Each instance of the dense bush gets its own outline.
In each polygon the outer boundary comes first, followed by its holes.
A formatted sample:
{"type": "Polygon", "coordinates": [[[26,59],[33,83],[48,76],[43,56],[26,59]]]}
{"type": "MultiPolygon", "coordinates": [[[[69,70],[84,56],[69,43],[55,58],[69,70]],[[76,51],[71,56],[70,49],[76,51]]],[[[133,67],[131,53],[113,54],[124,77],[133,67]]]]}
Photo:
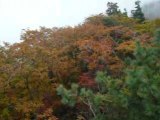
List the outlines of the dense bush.
{"type": "Polygon", "coordinates": [[[74,27],[50,28],[45,28],[43,27],[38,30],[24,30],[21,36],[21,42],[10,45],[6,43],[4,46],[0,46],[0,120],[36,120],[68,120],[82,120],[80,119],[89,120],[144,120],[158,120],[160,108],[159,104],[160,72],[159,54],[160,52],[160,32],[158,31],[153,41],[153,33],[160,25],[158,20],[139,22],[135,19],[130,17],[120,11],[116,3],[109,3],[109,15],[101,14],[92,16],[87,18],[83,24],[74,27]],[[60,100],[62,97],[62,103],[60,100]]]}
{"type": "Polygon", "coordinates": [[[114,120],[120,120],[124,119],[131,120],[158,120],[160,116],[160,101],[159,103],[160,95],[160,53],[159,55],[160,49],[160,30],[158,30],[152,44],[144,47],[141,46],[138,42],[134,54],[135,58],[129,61],[129,65],[124,78],[118,79],[114,79],[110,77],[104,72],[98,72],[95,79],[97,84],[97,88],[96,90],[84,88],[80,88],[77,84],[73,84],[70,90],[68,90],[61,86],[57,89],[58,95],[62,95],[62,103],[72,106],[76,105],[76,102],[81,102],[87,105],[88,110],[87,111],[89,116],[83,116],[87,119],[94,120],[107,120],[105,119],[114,120]]]}

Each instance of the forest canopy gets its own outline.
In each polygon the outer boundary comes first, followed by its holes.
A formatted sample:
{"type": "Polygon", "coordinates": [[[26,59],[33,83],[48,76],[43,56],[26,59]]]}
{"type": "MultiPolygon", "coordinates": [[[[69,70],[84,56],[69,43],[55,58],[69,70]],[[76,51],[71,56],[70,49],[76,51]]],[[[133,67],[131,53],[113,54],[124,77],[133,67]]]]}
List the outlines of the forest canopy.
{"type": "Polygon", "coordinates": [[[106,10],[106,14],[100,14],[88,17],[83,23],[74,27],[48,28],[42,27],[38,30],[32,30],[28,29],[24,31],[21,37],[22,42],[13,44],[12,45],[5,43],[5,45],[0,47],[0,120],[159,120],[160,116],[160,42],[160,19],[149,20],[145,18],[141,8],[140,1],[135,1],[135,10],[132,10],[132,16],[128,16],[127,10],[121,11],[117,3],[108,2],[106,10]]]}

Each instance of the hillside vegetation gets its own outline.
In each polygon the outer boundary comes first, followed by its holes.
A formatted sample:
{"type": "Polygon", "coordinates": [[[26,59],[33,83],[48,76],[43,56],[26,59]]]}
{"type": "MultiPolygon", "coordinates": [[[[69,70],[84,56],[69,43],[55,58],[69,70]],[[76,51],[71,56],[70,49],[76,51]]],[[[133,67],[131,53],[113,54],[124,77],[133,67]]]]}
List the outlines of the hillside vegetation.
{"type": "Polygon", "coordinates": [[[160,116],[160,28],[160,20],[158,19],[150,21],[145,19],[140,6],[140,2],[136,1],[136,9],[132,11],[132,17],[128,17],[127,12],[121,12],[119,9],[117,4],[109,2],[106,13],[88,17],[83,24],[74,27],[50,28],[41,27],[39,30],[25,30],[21,36],[22,42],[11,45],[5,43],[5,46],[0,46],[0,120],[159,120],[160,116]]]}

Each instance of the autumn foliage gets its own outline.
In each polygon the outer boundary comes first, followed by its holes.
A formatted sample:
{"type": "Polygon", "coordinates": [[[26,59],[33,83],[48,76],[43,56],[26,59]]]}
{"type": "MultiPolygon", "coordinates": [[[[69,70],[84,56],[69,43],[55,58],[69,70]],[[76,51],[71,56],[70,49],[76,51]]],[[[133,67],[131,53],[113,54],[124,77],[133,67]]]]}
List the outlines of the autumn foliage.
{"type": "MultiPolygon", "coordinates": [[[[124,60],[128,57],[134,59],[133,54],[136,48],[135,41],[138,41],[143,44],[145,43],[149,44],[153,36],[150,29],[145,29],[149,26],[153,27],[151,28],[156,30],[157,26],[153,26],[153,22],[139,23],[135,20],[126,16],[117,15],[108,17],[108,16],[100,14],[101,15],[92,16],[86,19],[86,21],[82,24],[74,27],[54,28],[45,28],[43,27],[37,30],[25,30],[21,36],[21,42],[10,45],[6,43],[5,46],[0,46],[0,119],[5,120],[20,120],[24,119],[28,120],[32,119],[43,120],[58,120],[59,117],[68,119],[72,116],[77,117],[77,115],[73,113],[75,108],[69,108],[61,103],[59,97],[56,92],[57,87],[62,83],[66,88],[70,88],[72,83],[76,83],[83,87],[97,90],[98,86],[95,81],[96,73],[99,71],[107,71],[108,74],[114,78],[121,78],[124,73],[124,68],[127,66],[124,60]],[[116,23],[110,23],[111,21],[116,23]],[[66,110],[70,109],[70,111],[66,110]]],[[[158,19],[156,23],[159,24],[158,19]]]]}

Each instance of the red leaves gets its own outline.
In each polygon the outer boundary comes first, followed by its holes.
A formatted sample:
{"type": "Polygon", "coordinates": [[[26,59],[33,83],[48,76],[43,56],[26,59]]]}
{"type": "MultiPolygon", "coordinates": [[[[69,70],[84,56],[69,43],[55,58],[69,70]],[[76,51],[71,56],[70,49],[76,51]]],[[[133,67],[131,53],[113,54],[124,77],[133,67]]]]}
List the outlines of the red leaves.
{"type": "Polygon", "coordinates": [[[79,84],[84,87],[92,88],[96,87],[96,83],[94,79],[94,77],[92,77],[90,73],[82,73],[79,78],[79,84]]]}
{"type": "MultiPolygon", "coordinates": [[[[34,112],[40,107],[44,107],[42,111],[47,116],[51,114],[50,107],[53,107],[56,111],[56,108],[60,108],[60,102],[57,96],[55,91],[58,84],[63,84],[68,87],[74,82],[78,82],[81,86],[89,88],[96,88],[97,85],[94,79],[97,71],[105,71],[112,76],[120,76],[124,66],[122,61],[127,55],[131,55],[134,51],[135,45],[133,41],[138,38],[144,42],[148,41],[149,43],[150,36],[144,35],[139,36],[131,29],[127,27],[122,26],[108,27],[104,26],[101,22],[103,16],[96,17],[91,17],[83,24],[75,27],[57,28],[50,29],[42,28],[39,30],[27,30],[22,36],[23,42],[15,44],[10,46],[6,46],[7,49],[1,52],[0,69],[0,81],[1,79],[0,87],[0,91],[5,91],[9,100],[16,104],[15,109],[20,109],[25,115],[25,111],[29,111],[34,112]],[[46,94],[52,91],[54,94],[46,94]],[[32,95],[32,101],[30,105],[31,97],[32,95]],[[27,108],[28,104],[30,106],[27,108]],[[21,100],[21,103],[18,101],[21,100]],[[119,58],[123,58],[122,60],[119,58]]],[[[4,103],[6,98],[1,98],[4,103]]]]}

